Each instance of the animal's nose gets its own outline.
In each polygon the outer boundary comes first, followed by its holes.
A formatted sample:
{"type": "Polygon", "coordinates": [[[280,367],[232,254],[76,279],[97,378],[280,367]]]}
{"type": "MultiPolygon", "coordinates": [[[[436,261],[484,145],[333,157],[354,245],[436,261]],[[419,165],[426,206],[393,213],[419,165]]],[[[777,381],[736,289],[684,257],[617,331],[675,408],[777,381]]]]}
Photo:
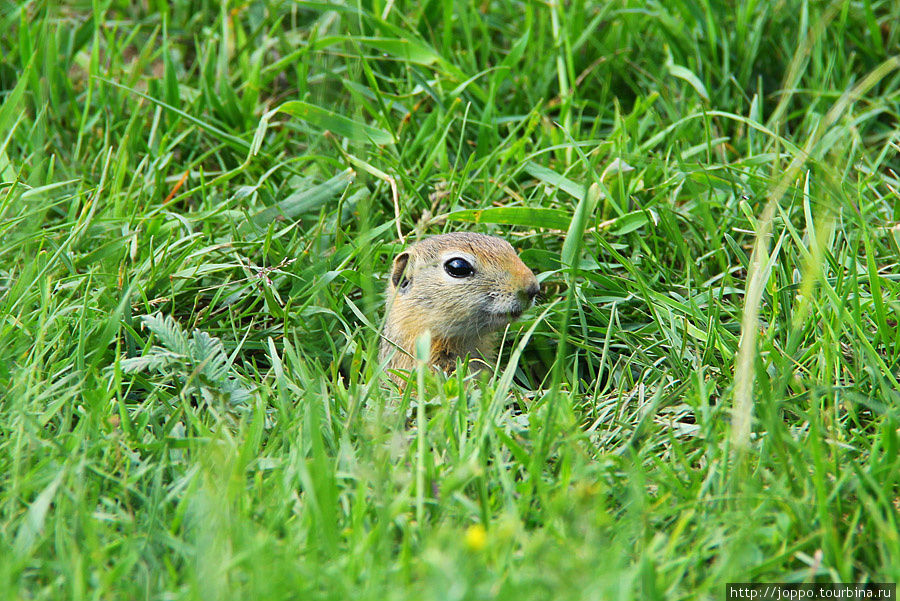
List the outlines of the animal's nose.
{"type": "Polygon", "coordinates": [[[536,280],[534,280],[526,287],[525,292],[527,294],[529,301],[533,301],[540,291],[540,286],[536,280]]]}

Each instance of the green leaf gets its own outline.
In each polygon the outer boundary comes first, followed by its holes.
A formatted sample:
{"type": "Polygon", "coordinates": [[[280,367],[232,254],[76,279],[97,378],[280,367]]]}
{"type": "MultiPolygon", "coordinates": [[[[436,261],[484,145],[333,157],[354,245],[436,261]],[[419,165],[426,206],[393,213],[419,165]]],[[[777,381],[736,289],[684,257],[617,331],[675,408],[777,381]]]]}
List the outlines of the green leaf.
{"type": "Polygon", "coordinates": [[[704,101],[709,101],[709,96],[704,85],[696,74],[684,67],[674,63],[671,55],[667,58],[666,65],[670,75],[683,80],[691,86],[704,101]]]}
{"type": "Polygon", "coordinates": [[[581,200],[584,194],[585,186],[562,176],[554,171],[530,161],[524,165],[524,170],[529,174],[546,184],[560,189],[576,199],[581,200]]]}
{"type": "Polygon", "coordinates": [[[200,366],[203,374],[214,381],[221,380],[227,371],[227,357],[220,339],[200,330],[194,330],[190,343],[191,358],[196,365],[200,366]]]}
{"type": "Polygon", "coordinates": [[[144,356],[126,358],[120,361],[119,366],[124,374],[156,370],[161,370],[170,365],[182,359],[182,355],[156,347],[151,347],[144,356]]]}
{"type": "Polygon", "coordinates": [[[0,106],[0,141],[1,143],[22,116],[22,110],[20,106],[28,83],[28,76],[35,58],[32,56],[25,68],[20,75],[15,87],[8,94],[0,106]]]}
{"type": "Polygon", "coordinates": [[[395,143],[394,137],[388,132],[354,120],[320,107],[301,101],[288,101],[279,106],[275,111],[287,113],[308,122],[321,129],[326,130],[356,142],[371,143],[382,145],[395,143]]]}
{"type": "Polygon", "coordinates": [[[150,315],[145,315],[141,317],[143,323],[160,341],[165,348],[181,355],[187,355],[189,351],[189,346],[187,337],[179,323],[170,315],[163,316],[160,312],[150,315]]]}
{"type": "Polygon", "coordinates": [[[576,208],[566,235],[561,252],[561,260],[564,266],[571,267],[576,265],[576,260],[581,247],[583,237],[588,219],[593,212],[601,195],[601,187],[595,183],[584,193],[576,208]]]}
{"type": "Polygon", "coordinates": [[[463,221],[477,223],[491,223],[509,225],[516,225],[543,228],[564,230],[568,229],[571,219],[570,215],[565,211],[556,209],[525,207],[497,207],[494,208],[456,211],[447,215],[448,220],[463,221]]]}
{"type": "Polygon", "coordinates": [[[17,532],[14,545],[16,552],[21,556],[26,555],[34,545],[39,534],[43,528],[50,505],[65,473],[65,469],[60,469],[56,476],[41,492],[29,506],[24,518],[17,532]]]}
{"type": "Polygon", "coordinates": [[[652,216],[646,211],[640,210],[625,214],[614,220],[613,224],[610,230],[611,234],[619,236],[627,234],[643,227],[649,222],[652,216]]]}
{"type": "Polygon", "coordinates": [[[417,40],[409,39],[375,38],[355,38],[362,44],[375,48],[396,58],[417,64],[426,66],[442,61],[441,56],[430,46],[417,40]]]}
{"type": "Polygon", "coordinates": [[[280,216],[288,219],[292,219],[301,214],[317,209],[325,203],[344,191],[352,181],[355,175],[353,170],[347,169],[334,177],[314,187],[296,192],[279,202],[260,211],[250,219],[257,226],[263,227],[280,216]]]}

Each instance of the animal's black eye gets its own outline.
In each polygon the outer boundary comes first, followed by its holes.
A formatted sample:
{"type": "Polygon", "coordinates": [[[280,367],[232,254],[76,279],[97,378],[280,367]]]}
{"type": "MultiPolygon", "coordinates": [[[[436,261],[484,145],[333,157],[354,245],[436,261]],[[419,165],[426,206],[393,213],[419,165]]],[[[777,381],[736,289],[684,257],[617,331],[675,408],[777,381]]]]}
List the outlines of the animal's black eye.
{"type": "Polygon", "coordinates": [[[446,272],[451,276],[457,278],[463,278],[468,277],[474,274],[474,268],[467,260],[457,257],[456,258],[452,258],[445,262],[444,267],[446,272]]]}

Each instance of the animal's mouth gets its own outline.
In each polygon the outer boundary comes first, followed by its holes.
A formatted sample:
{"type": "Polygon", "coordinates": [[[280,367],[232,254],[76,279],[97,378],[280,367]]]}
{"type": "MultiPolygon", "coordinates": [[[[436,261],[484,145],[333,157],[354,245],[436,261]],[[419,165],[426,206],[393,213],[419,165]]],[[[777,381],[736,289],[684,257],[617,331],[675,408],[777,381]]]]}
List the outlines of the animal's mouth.
{"type": "Polygon", "coordinates": [[[530,305],[517,298],[508,298],[500,299],[493,303],[481,307],[480,316],[481,328],[489,331],[501,329],[505,327],[510,323],[518,319],[530,305]]]}
{"type": "Polygon", "coordinates": [[[500,311],[495,311],[491,313],[492,318],[496,325],[503,326],[507,323],[515,320],[521,316],[524,309],[520,306],[515,306],[508,309],[500,311]]]}

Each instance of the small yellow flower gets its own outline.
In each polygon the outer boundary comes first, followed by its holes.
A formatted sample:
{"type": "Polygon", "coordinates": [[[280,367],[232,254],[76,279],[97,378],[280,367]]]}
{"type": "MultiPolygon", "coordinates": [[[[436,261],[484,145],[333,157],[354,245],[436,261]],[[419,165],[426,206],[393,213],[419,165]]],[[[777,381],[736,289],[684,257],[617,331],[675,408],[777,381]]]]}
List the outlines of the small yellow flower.
{"type": "Polygon", "coordinates": [[[480,551],[485,547],[487,540],[487,532],[483,525],[479,524],[475,524],[468,527],[465,534],[465,543],[468,548],[473,551],[480,551]]]}

